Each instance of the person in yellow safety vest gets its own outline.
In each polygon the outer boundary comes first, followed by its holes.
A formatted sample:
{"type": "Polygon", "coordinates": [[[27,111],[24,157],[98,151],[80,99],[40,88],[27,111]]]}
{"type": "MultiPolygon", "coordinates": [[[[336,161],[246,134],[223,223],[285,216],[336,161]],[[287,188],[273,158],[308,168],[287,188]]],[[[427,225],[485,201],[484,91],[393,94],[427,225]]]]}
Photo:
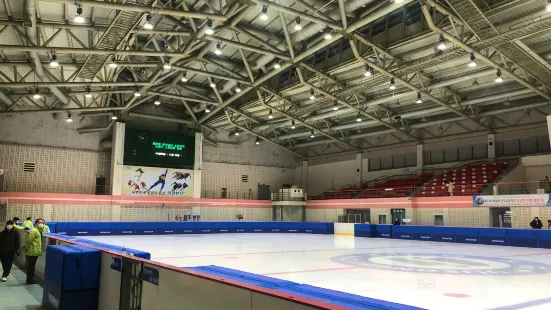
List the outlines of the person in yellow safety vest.
{"type": "Polygon", "coordinates": [[[33,225],[31,217],[27,217],[27,219],[28,220],[24,221],[23,225],[24,229],[28,230],[32,230],[33,226],[33,225]]]}
{"type": "Polygon", "coordinates": [[[29,233],[25,246],[27,266],[27,271],[26,284],[35,284],[37,283],[34,279],[35,268],[38,257],[42,255],[42,234],[44,227],[44,221],[41,219],[37,219],[35,222],[35,227],[32,227],[29,233]]]}
{"type": "Polygon", "coordinates": [[[13,218],[14,225],[14,229],[19,230],[24,230],[25,228],[26,227],[22,226],[22,222],[21,222],[20,218],[16,217],[13,218]]]}
{"type": "Polygon", "coordinates": [[[42,220],[44,223],[43,230],[42,228],[42,233],[49,233],[50,231],[50,229],[46,224],[45,220],[42,219],[42,220]]]}

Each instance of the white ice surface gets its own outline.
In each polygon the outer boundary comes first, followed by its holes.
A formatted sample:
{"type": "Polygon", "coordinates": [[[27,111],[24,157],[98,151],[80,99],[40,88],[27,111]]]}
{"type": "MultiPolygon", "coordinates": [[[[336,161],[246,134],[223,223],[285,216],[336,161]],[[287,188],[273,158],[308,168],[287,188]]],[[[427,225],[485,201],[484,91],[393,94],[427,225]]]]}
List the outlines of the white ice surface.
{"type": "Polygon", "coordinates": [[[151,252],[152,260],[180,267],[215,265],[369,297],[431,309],[467,310],[486,309],[514,310],[519,309],[551,309],[551,250],[542,249],[399,240],[344,237],[329,235],[286,234],[213,234],[205,235],[106,236],[86,237],[93,240],[151,252]],[[334,257],[359,254],[376,254],[370,258],[360,259],[360,263],[378,264],[383,269],[357,265],[358,260],[345,264],[343,260],[333,261],[334,257]],[[399,261],[407,254],[418,262],[413,265],[407,261],[399,261]],[[447,273],[455,270],[473,271],[472,275],[447,273]],[[507,271],[509,266],[517,266],[514,272],[507,271]],[[493,275],[494,271],[505,273],[505,275],[493,275]],[[429,268],[432,272],[418,271],[429,268]],[[472,263],[464,264],[465,260],[472,263]],[[490,274],[475,274],[479,272],[490,274]]]}

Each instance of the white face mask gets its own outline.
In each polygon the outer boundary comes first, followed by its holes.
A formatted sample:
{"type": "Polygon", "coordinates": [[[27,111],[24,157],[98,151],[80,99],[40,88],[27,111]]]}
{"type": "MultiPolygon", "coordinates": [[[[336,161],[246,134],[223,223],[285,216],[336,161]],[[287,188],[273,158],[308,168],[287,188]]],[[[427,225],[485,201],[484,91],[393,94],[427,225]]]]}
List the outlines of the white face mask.
{"type": "Polygon", "coordinates": [[[13,225],[8,225],[5,227],[9,230],[11,230],[13,227],[13,225]]]}
{"type": "Polygon", "coordinates": [[[39,228],[43,228],[44,226],[45,225],[41,223],[39,224],[38,225],[39,228]]]}

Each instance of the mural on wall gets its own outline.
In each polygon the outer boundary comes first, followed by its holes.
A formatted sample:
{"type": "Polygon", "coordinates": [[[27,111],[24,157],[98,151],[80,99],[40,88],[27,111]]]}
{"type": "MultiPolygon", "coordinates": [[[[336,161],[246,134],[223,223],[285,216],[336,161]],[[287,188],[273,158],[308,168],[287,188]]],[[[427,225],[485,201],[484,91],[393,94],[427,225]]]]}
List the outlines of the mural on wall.
{"type": "Polygon", "coordinates": [[[191,198],[193,194],[193,170],[189,170],[172,168],[144,167],[140,166],[124,166],[123,183],[122,195],[135,196],[171,196],[176,197],[191,198]]]}

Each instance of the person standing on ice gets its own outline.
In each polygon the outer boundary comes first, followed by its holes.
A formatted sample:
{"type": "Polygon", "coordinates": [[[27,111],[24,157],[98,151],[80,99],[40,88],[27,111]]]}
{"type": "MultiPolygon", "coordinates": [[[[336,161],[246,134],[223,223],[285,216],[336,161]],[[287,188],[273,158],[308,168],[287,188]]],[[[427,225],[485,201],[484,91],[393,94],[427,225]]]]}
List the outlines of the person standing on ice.
{"type": "Polygon", "coordinates": [[[541,221],[538,217],[535,217],[533,221],[530,224],[531,228],[536,229],[540,229],[544,226],[543,225],[541,221]]]}
{"type": "Polygon", "coordinates": [[[3,270],[1,281],[4,282],[8,280],[13,263],[16,253],[18,256],[18,252],[21,246],[20,243],[20,236],[14,227],[14,222],[10,220],[6,222],[5,229],[0,232],[0,260],[3,270]]]}
{"type": "Polygon", "coordinates": [[[397,217],[394,223],[394,225],[401,225],[401,222],[399,218],[397,217]]]}

